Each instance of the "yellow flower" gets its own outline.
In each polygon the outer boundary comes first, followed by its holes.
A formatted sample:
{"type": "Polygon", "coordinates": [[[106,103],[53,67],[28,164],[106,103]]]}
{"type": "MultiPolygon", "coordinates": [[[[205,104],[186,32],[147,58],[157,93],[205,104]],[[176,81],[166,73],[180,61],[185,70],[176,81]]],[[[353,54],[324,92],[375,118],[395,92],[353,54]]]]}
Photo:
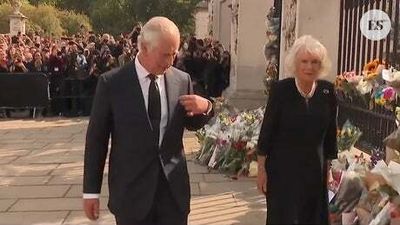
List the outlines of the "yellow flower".
{"type": "Polygon", "coordinates": [[[364,71],[366,71],[369,72],[367,71],[375,72],[375,71],[377,68],[379,64],[379,59],[376,59],[368,63],[364,66],[364,71]]]}

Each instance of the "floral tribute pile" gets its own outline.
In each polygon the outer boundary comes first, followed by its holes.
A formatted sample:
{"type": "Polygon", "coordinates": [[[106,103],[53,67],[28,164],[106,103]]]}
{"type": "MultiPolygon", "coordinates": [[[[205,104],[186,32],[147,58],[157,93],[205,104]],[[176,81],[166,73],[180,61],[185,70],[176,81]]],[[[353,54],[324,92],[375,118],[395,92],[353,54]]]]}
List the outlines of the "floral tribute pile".
{"type": "MultiPolygon", "coordinates": [[[[338,131],[338,146],[339,152],[337,160],[333,160],[328,183],[328,190],[330,201],[330,216],[331,224],[336,225],[396,225],[400,224],[400,154],[400,129],[398,129],[388,136],[384,141],[386,148],[386,160],[380,160],[376,162],[363,153],[356,153],[350,150],[361,134],[360,130],[348,121],[344,125],[342,129],[338,131]]],[[[400,108],[396,107],[396,115],[398,122],[400,119],[400,108]]]]}
{"type": "Polygon", "coordinates": [[[366,64],[361,74],[357,74],[353,71],[349,72],[345,72],[337,77],[336,82],[336,86],[339,98],[348,100],[352,103],[356,103],[365,106],[365,108],[372,109],[380,105],[390,111],[394,111],[400,92],[400,72],[395,69],[376,59],[366,64]]]}
{"type": "Polygon", "coordinates": [[[248,176],[257,176],[256,147],[258,138],[264,113],[264,108],[260,108],[253,110],[249,110],[241,112],[228,104],[226,100],[222,99],[217,99],[215,108],[218,112],[211,122],[202,129],[197,132],[198,139],[201,145],[201,149],[196,158],[199,163],[206,165],[211,169],[216,169],[230,174],[234,177],[243,175],[248,176]]]}

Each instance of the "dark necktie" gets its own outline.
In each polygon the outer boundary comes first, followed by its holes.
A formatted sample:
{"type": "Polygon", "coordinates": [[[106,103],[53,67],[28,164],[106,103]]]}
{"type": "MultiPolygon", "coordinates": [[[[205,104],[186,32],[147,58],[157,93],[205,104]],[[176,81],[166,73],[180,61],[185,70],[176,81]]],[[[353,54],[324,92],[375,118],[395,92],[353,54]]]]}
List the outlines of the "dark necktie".
{"type": "Polygon", "coordinates": [[[149,87],[148,98],[148,115],[152,126],[152,130],[156,138],[156,143],[158,147],[159,144],[160,127],[161,113],[161,104],[159,88],[156,82],[157,76],[152,74],[147,75],[151,80],[149,87]]]}

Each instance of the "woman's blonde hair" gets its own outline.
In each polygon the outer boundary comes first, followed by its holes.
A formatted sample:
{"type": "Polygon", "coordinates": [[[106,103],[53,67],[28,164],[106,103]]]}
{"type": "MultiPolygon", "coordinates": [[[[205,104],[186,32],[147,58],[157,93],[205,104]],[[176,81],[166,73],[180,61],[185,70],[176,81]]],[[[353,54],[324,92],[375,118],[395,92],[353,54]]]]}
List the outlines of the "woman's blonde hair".
{"type": "Polygon", "coordinates": [[[285,63],[286,72],[290,76],[296,76],[296,67],[298,54],[301,52],[306,52],[311,54],[317,57],[321,63],[321,67],[319,73],[319,77],[325,76],[329,73],[331,66],[331,62],[328,56],[327,50],[324,45],[310,35],[304,35],[297,39],[296,40],[286,56],[285,63]]]}

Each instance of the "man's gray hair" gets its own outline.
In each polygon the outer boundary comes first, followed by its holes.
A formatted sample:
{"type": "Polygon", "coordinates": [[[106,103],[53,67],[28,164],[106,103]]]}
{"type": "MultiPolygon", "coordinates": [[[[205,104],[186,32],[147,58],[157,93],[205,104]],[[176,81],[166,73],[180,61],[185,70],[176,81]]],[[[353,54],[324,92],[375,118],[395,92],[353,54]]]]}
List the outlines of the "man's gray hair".
{"type": "Polygon", "coordinates": [[[180,34],[179,29],[174,22],[165,17],[153,17],[142,27],[140,35],[138,37],[138,43],[139,51],[142,50],[142,49],[144,42],[150,49],[155,47],[158,43],[161,36],[165,35],[169,35],[176,36],[180,39],[180,34]]]}
{"type": "Polygon", "coordinates": [[[328,56],[327,50],[323,44],[316,39],[309,35],[304,35],[297,39],[289,51],[288,55],[286,56],[285,63],[286,70],[287,76],[296,76],[295,72],[296,68],[297,60],[299,52],[306,52],[316,56],[320,60],[321,66],[318,76],[319,75],[320,77],[325,76],[329,73],[331,66],[331,62],[328,56]]]}

